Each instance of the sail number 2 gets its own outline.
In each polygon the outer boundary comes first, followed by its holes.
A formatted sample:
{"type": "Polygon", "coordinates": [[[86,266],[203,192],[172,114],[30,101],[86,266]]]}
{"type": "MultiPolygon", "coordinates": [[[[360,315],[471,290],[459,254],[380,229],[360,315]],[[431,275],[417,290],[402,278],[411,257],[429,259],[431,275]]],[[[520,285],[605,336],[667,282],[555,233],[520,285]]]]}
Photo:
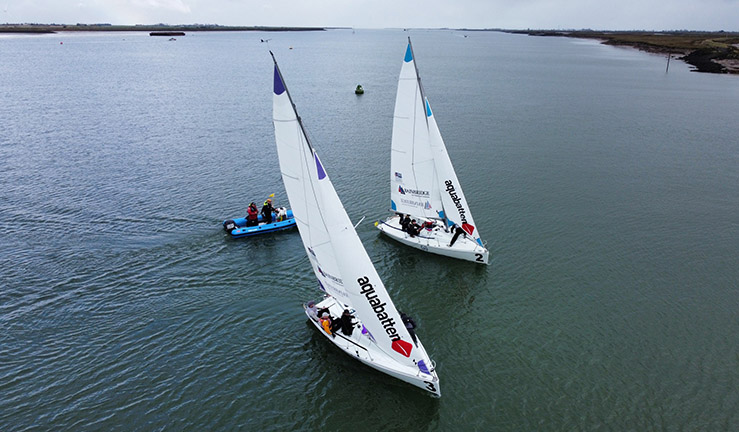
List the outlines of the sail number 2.
{"type": "Polygon", "coordinates": [[[483,255],[479,253],[475,253],[476,261],[479,262],[484,262],[483,259],[483,255]]]}

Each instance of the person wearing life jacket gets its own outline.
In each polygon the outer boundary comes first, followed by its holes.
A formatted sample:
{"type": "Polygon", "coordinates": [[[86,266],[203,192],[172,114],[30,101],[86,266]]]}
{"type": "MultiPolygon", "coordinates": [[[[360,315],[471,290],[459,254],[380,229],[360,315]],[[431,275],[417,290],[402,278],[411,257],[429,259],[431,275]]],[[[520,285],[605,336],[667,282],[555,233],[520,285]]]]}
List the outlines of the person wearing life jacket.
{"type": "Polygon", "coordinates": [[[261,213],[266,223],[272,223],[272,214],[275,210],[273,206],[272,207],[272,202],[271,198],[268,198],[264,203],[264,204],[261,210],[261,213]]]}
{"type": "Polygon", "coordinates": [[[321,316],[319,320],[321,326],[325,332],[333,337],[335,336],[332,332],[332,322],[330,317],[328,313],[324,312],[321,316]]]}
{"type": "Polygon", "coordinates": [[[247,210],[246,225],[247,226],[257,226],[258,224],[258,220],[259,212],[255,203],[251,202],[247,210]]]}

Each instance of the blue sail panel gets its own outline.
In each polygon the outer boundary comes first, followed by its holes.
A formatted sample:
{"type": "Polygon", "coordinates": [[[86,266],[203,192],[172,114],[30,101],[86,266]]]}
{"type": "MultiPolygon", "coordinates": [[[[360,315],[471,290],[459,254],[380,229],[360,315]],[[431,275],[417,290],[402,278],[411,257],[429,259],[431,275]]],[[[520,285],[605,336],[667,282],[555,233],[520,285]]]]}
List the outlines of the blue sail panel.
{"type": "Polygon", "coordinates": [[[404,60],[406,63],[411,61],[413,60],[413,56],[410,43],[409,43],[407,47],[407,49],[404,60]]]}
{"type": "Polygon", "coordinates": [[[280,74],[278,70],[277,65],[275,65],[274,70],[274,92],[276,95],[280,95],[285,92],[285,87],[280,76],[280,74]]]}
{"type": "Polygon", "coordinates": [[[326,176],[326,174],[319,159],[317,154],[314,153],[315,160],[317,168],[318,178],[320,180],[324,179],[326,176]]]}

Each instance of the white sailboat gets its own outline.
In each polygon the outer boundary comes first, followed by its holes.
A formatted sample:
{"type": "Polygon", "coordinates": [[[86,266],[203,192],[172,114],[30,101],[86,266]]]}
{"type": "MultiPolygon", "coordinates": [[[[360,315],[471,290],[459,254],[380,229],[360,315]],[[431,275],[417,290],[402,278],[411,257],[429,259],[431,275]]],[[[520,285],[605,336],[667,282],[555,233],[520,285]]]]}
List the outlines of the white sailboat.
{"type": "Polygon", "coordinates": [[[399,77],[393,125],[390,179],[391,183],[391,206],[395,214],[375,225],[381,232],[402,243],[428,252],[484,264],[488,264],[489,252],[482,241],[448,154],[429,103],[426,97],[416,65],[410,38],[399,77]],[[429,222],[428,226],[415,235],[403,229],[401,214],[408,215],[419,223],[429,222]]]}
{"type": "Polygon", "coordinates": [[[273,54],[274,73],[273,120],[280,167],[286,190],[302,241],[320,287],[325,293],[324,299],[317,304],[317,309],[327,309],[332,317],[340,317],[344,310],[349,310],[357,320],[349,336],[338,330],[331,336],[324,331],[308,308],[306,312],[315,326],[335,345],[351,356],[376,369],[427,391],[438,397],[440,393],[439,380],[434,365],[419,339],[407,329],[400,314],[395,307],[362,244],[317,154],[308,137],[285,84],[273,54]]]}

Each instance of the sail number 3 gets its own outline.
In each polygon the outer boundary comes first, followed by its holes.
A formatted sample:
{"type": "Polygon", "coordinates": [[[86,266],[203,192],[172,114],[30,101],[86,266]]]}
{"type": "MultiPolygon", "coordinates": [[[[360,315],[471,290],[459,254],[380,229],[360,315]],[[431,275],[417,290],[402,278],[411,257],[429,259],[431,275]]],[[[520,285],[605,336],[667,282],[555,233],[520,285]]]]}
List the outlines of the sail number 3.
{"type": "Polygon", "coordinates": [[[435,386],[432,382],[424,381],[424,382],[426,385],[426,389],[432,392],[436,392],[436,390],[435,386]]]}

